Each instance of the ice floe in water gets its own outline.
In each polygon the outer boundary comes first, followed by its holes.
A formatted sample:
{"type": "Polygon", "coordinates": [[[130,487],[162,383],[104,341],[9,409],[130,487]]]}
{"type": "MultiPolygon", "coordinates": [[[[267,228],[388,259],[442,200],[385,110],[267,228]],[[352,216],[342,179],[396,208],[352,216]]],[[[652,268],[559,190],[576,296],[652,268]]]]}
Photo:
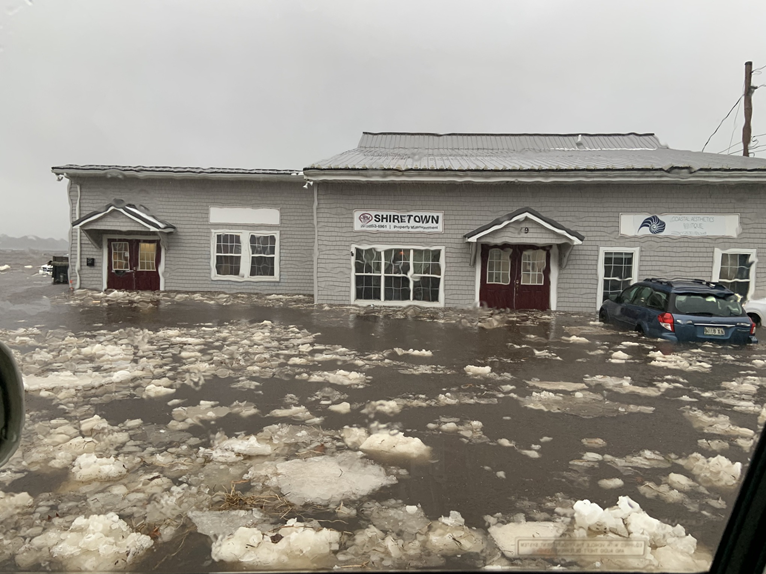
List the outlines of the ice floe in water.
{"type": "Polygon", "coordinates": [[[319,456],[302,460],[298,459],[277,463],[275,467],[275,475],[267,481],[268,485],[279,489],[289,501],[300,505],[308,503],[326,506],[337,506],[341,501],[358,499],[385,486],[396,483],[396,477],[387,475],[384,468],[361,457],[360,453],[350,452],[342,452],[334,456],[319,456]]]}
{"type": "Polygon", "coordinates": [[[698,482],[704,486],[715,487],[726,489],[730,489],[737,486],[741,476],[742,466],[740,462],[733,463],[727,458],[721,455],[709,458],[698,453],[694,453],[682,461],[683,466],[695,476],[698,482]]]}
{"type": "Polygon", "coordinates": [[[138,559],[154,544],[149,536],[132,531],[126,522],[122,520],[114,512],[103,515],[79,516],[67,530],[52,529],[31,540],[28,548],[24,548],[16,557],[16,564],[23,568],[39,563],[52,562],[65,570],[76,571],[105,571],[124,570],[138,559]]]}
{"type": "Polygon", "coordinates": [[[620,496],[616,506],[606,509],[587,500],[580,500],[574,504],[574,528],[572,539],[583,542],[590,540],[611,541],[617,546],[626,547],[624,542],[633,541],[627,556],[616,556],[612,553],[599,556],[596,550],[591,556],[577,557],[579,564],[587,568],[595,566],[606,569],[624,569],[674,571],[694,571],[705,570],[710,566],[710,554],[698,550],[696,538],[689,536],[681,525],[673,526],[651,517],[634,501],[626,496],[620,496]]]}
{"type": "Polygon", "coordinates": [[[585,418],[608,417],[634,413],[641,413],[648,414],[654,412],[654,407],[632,405],[607,401],[602,395],[589,392],[578,392],[567,396],[547,391],[533,392],[529,397],[516,397],[523,406],[532,409],[558,413],[571,414],[585,418]]]}
{"type": "Polygon", "coordinates": [[[394,348],[393,351],[398,355],[408,355],[426,357],[430,357],[434,354],[429,350],[415,350],[411,349],[405,350],[401,348],[394,348]]]}
{"type": "Polygon", "coordinates": [[[709,363],[700,361],[688,355],[684,356],[680,354],[675,354],[665,355],[659,351],[652,351],[647,354],[654,359],[648,364],[655,366],[681,370],[688,371],[709,372],[713,366],[709,363]]]}
{"type": "Polygon", "coordinates": [[[468,365],[464,367],[465,373],[471,376],[485,376],[490,374],[493,369],[489,366],[480,366],[468,365]]]}
{"type": "Polygon", "coordinates": [[[333,562],[334,554],[338,549],[341,535],[340,531],[324,528],[313,528],[299,522],[295,519],[291,519],[282,527],[272,533],[265,533],[256,528],[241,527],[233,534],[219,538],[213,542],[211,553],[213,560],[231,563],[239,563],[249,568],[291,570],[306,570],[327,567],[333,562]]]}
{"type": "Polygon", "coordinates": [[[371,456],[383,459],[417,459],[428,460],[431,456],[431,448],[427,446],[417,437],[408,437],[401,433],[380,432],[370,435],[359,447],[360,450],[371,456]]]}
{"type": "Polygon", "coordinates": [[[352,371],[338,370],[333,372],[316,372],[307,377],[309,382],[324,382],[338,385],[360,387],[365,385],[369,378],[362,373],[352,371]]]}
{"type": "Polygon", "coordinates": [[[732,424],[730,419],[727,415],[719,414],[711,414],[695,408],[686,406],[681,409],[682,413],[691,423],[695,429],[706,433],[748,439],[752,439],[755,434],[755,430],[737,426],[732,424]]]}

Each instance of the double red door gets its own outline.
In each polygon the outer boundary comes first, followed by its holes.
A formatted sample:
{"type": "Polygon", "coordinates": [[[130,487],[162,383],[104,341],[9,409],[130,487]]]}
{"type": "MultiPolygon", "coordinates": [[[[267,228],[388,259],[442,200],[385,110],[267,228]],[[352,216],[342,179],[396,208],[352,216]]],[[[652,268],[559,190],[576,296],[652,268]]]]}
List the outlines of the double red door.
{"type": "Polygon", "coordinates": [[[550,308],[550,247],[505,244],[503,245],[482,245],[481,265],[480,300],[482,305],[492,308],[523,309],[531,309],[546,310],[550,308]]]}
{"type": "Polygon", "coordinates": [[[161,247],[158,241],[154,240],[121,238],[121,239],[108,239],[107,289],[132,290],[160,290],[159,268],[161,259],[161,247]]]}

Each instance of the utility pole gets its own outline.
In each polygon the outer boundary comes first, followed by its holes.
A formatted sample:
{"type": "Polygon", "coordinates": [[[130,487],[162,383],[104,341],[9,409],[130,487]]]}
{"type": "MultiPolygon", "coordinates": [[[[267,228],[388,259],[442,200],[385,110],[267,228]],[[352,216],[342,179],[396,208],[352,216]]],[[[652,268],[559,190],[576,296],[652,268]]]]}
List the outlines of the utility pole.
{"type": "Polygon", "coordinates": [[[752,90],[751,86],[752,68],[752,61],[745,62],[745,77],[744,100],[744,124],[742,133],[743,151],[743,156],[748,157],[749,155],[749,145],[752,135],[751,125],[752,113],[752,90]]]}

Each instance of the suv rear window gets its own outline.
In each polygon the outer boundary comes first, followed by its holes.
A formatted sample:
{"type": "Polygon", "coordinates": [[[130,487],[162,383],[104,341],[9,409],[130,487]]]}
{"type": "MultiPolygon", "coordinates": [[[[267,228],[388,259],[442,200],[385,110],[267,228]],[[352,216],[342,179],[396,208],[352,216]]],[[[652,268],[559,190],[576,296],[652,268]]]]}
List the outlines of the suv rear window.
{"type": "Polygon", "coordinates": [[[732,294],[725,295],[703,294],[679,293],[674,295],[673,305],[677,313],[689,315],[694,315],[724,317],[739,316],[745,315],[743,309],[736,295],[732,294]]]}

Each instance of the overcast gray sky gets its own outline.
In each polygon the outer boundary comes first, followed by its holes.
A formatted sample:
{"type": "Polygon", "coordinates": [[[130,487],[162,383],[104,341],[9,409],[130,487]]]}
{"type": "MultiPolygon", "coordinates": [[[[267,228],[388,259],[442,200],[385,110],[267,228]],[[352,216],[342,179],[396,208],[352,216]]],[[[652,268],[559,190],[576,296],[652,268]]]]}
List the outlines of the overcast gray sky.
{"type": "MultiPolygon", "coordinates": [[[[57,182],[49,167],[68,163],[300,169],[310,163],[356,146],[362,131],[495,132],[654,132],[670,147],[699,150],[742,92],[745,61],[752,60],[755,68],[766,65],[766,1],[569,1],[263,0],[5,0],[0,21],[0,234],[64,238],[68,228],[65,182],[57,182]]],[[[741,140],[742,108],[731,114],[705,151],[718,152],[741,140]]],[[[766,86],[754,94],[753,132],[766,144],[766,86]]],[[[754,84],[766,84],[766,68],[753,77],[754,84]]]]}

